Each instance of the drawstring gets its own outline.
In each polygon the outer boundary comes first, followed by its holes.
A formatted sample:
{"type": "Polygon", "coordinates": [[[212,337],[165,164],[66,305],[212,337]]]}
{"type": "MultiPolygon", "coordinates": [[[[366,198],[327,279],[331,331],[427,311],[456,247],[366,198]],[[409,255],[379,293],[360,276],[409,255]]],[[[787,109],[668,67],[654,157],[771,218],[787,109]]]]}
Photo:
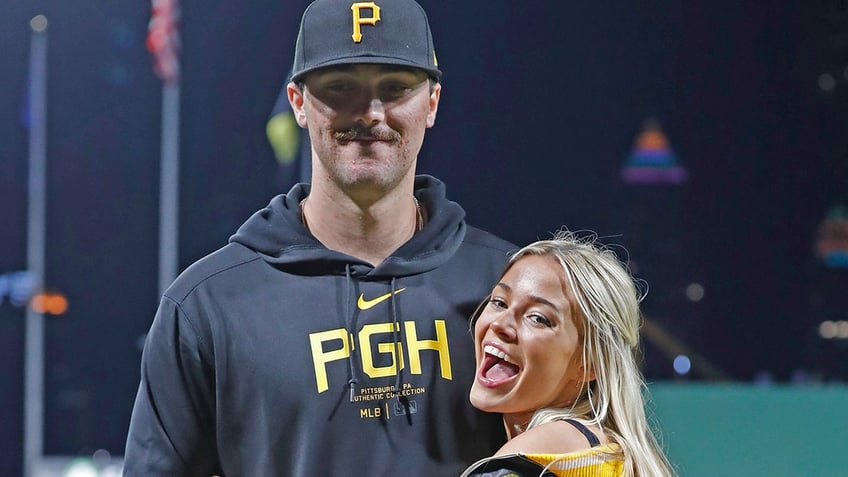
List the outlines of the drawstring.
{"type": "Polygon", "coordinates": [[[402,353],[398,348],[397,343],[400,343],[400,336],[402,333],[399,320],[398,321],[396,290],[396,277],[392,277],[390,284],[391,300],[391,310],[393,326],[393,332],[395,345],[396,361],[396,372],[395,395],[398,402],[402,403],[400,395],[402,380],[402,353]]]}
{"type": "Polygon", "coordinates": [[[350,377],[348,382],[350,390],[350,402],[353,403],[356,390],[356,385],[358,381],[356,377],[355,362],[355,346],[350,338],[350,334],[354,328],[353,312],[351,308],[354,299],[352,293],[352,281],[350,264],[346,264],[346,297],[345,301],[346,328],[349,330],[346,338],[349,342],[350,351],[348,360],[350,377]]]}

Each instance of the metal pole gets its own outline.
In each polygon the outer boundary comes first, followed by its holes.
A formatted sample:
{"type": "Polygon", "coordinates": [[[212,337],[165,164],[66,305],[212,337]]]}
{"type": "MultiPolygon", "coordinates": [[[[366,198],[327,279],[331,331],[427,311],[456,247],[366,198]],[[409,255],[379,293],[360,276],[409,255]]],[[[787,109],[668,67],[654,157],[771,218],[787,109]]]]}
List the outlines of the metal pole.
{"type": "MultiPolygon", "coordinates": [[[[29,71],[29,104],[31,119],[29,142],[27,259],[27,267],[35,280],[35,290],[41,289],[44,283],[45,267],[46,155],[46,86],[47,64],[47,18],[39,14],[30,21],[31,32],[31,45],[29,71]]],[[[24,397],[24,477],[34,477],[43,454],[44,412],[44,315],[27,306],[26,315],[24,397]]]]}
{"type": "Polygon", "coordinates": [[[179,143],[180,85],[179,81],[170,82],[166,81],[163,86],[162,112],[161,151],[160,184],[160,209],[159,290],[160,296],[175,278],[177,274],[178,246],[178,214],[179,192],[179,143]]]}

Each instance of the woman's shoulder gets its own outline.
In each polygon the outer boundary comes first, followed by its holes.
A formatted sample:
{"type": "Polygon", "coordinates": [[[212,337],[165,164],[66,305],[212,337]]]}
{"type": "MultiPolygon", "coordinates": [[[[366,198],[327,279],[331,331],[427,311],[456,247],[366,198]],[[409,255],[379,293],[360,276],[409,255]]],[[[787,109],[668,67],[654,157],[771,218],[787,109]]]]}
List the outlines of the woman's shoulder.
{"type": "Polygon", "coordinates": [[[520,453],[545,454],[563,454],[587,450],[593,447],[592,436],[597,437],[598,444],[602,445],[610,442],[600,426],[577,423],[576,425],[571,422],[563,420],[557,420],[535,426],[525,431],[506,442],[496,455],[520,453]]]}

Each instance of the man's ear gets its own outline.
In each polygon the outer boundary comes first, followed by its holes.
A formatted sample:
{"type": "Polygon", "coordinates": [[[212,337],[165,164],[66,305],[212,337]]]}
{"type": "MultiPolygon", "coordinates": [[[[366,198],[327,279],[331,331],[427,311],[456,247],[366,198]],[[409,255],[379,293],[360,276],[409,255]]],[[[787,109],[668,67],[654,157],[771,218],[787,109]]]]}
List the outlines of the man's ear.
{"type": "Polygon", "coordinates": [[[298,125],[302,128],[307,128],[307,123],[304,107],[304,93],[300,87],[292,81],[287,86],[287,95],[295,119],[298,125]]]}
{"type": "Polygon", "coordinates": [[[433,86],[432,90],[430,94],[429,103],[429,111],[427,116],[426,127],[428,128],[432,127],[435,123],[435,121],[439,103],[441,90],[441,84],[437,82],[433,86]]]}

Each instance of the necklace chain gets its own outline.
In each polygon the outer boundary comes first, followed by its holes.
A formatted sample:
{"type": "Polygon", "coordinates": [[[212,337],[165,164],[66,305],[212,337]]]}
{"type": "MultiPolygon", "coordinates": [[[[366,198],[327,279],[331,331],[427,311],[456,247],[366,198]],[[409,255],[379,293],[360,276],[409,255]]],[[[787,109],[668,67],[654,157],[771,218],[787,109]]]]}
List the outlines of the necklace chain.
{"type": "Polygon", "coordinates": [[[299,206],[301,213],[301,215],[302,223],[305,229],[309,232],[311,232],[309,228],[305,214],[305,211],[304,206],[306,201],[306,197],[299,202],[299,206]]]}
{"type": "Polygon", "coordinates": [[[415,204],[417,220],[417,227],[415,233],[419,232],[419,231],[423,230],[424,226],[424,220],[421,206],[417,198],[413,194],[413,199],[415,204]]]}

